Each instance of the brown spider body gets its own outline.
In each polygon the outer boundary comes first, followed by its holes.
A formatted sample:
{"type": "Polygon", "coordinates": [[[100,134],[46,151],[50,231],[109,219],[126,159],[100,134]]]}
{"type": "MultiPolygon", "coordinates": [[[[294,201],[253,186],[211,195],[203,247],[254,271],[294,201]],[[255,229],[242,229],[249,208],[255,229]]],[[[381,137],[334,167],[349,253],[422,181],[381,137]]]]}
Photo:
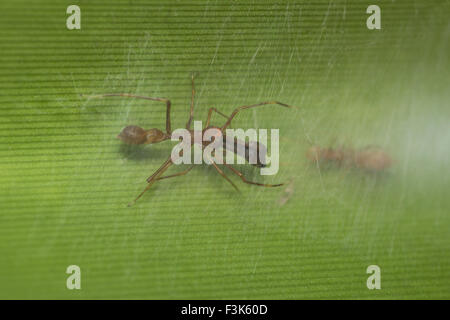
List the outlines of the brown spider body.
{"type": "Polygon", "coordinates": [[[147,144],[159,142],[166,140],[166,135],[160,130],[155,128],[147,130],[142,129],[138,126],[131,125],[124,128],[117,137],[124,142],[128,144],[147,144]]]}
{"type": "Polygon", "coordinates": [[[355,156],[355,165],[359,168],[366,170],[375,171],[382,171],[387,169],[391,167],[392,163],[392,159],[387,153],[380,149],[376,148],[369,148],[359,151],[355,156]]]}
{"type": "MultiPolygon", "coordinates": [[[[231,151],[247,160],[256,159],[256,163],[251,164],[257,167],[264,167],[267,150],[265,146],[258,142],[248,142],[242,141],[236,138],[232,142],[228,142],[224,133],[226,128],[231,125],[233,118],[242,110],[270,104],[275,104],[289,108],[293,107],[283,103],[275,101],[268,101],[252,105],[242,106],[235,109],[229,117],[215,108],[209,108],[206,124],[206,128],[202,130],[201,134],[202,138],[202,149],[218,139],[222,139],[222,148],[231,151]],[[215,112],[227,119],[225,123],[222,127],[210,126],[212,112],[215,112]],[[210,141],[203,141],[203,136],[208,129],[214,129],[215,133],[210,141]]],[[[163,98],[148,97],[135,95],[126,93],[111,93],[92,97],[106,97],[117,96],[141,99],[164,102],[166,105],[166,133],[156,128],[145,130],[138,126],[132,125],[124,128],[117,137],[125,143],[134,145],[158,143],[167,140],[171,139],[171,127],[170,114],[171,104],[170,100],[163,98]]],[[[147,180],[148,184],[144,190],[130,205],[136,202],[156,181],[183,175],[187,174],[193,167],[192,164],[188,169],[181,172],[166,176],[161,176],[173,163],[170,156],[147,180]]],[[[192,75],[192,93],[190,115],[185,128],[191,133],[191,147],[194,143],[194,137],[197,132],[191,129],[194,111],[194,98],[195,94],[194,83],[194,78],[192,75]]],[[[224,161],[223,165],[240,177],[244,183],[266,187],[276,187],[284,184],[264,184],[247,180],[242,173],[224,161]]],[[[237,190],[236,186],[219,167],[213,160],[211,163],[220,175],[224,178],[237,190]]]]}

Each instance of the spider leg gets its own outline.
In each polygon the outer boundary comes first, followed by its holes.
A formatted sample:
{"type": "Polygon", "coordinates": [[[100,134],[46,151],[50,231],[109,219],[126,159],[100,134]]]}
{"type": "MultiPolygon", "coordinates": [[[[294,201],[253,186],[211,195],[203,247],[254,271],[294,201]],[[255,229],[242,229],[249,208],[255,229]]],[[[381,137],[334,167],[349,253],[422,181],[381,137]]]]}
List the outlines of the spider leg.
{"type": "Polygon", "coordinates": [[[190,130],[191,123],[193,119],[194,111],[194,104],[195,92],[194,77],[194,73],[192,73],[191,78],[192,88],[191,101],[190,112],[190,116],[188,120],[186,125],[186,129],[190,130]]]}
{"type": "Polygon", "coordinates": [[[163,98],[151,97],[141,96],[125,93],[109,93],[105,94],[88,96],[88,98],[99,98],[115,96],[127,97],[147,100],[165,102],[166,104],[166,131],[169,136],[171,135],[171,127],[170,112],[171,104],[170,100],[163,98]]]}
{"type": "Polygon", "coordinates": [[[235,116],[236,116],[239,111],[265,105],[272,104],[276,104],[284,107],[291,108],[297,108],[277,101],[266,101],[268,102],[264,102],[252,105],[244,106],[239,107],[234,110],[231,115],[228,119],[227,121],[221,129],[224,130],[231,124],[231,122],[235,116]]]}
{"type": "Polygon", "coordinates": [[[226,175],[217,165],[209,156],[208,158],[211,162],[214,167],[222,177],[228,181],[235,189],[235,190],[239,192],[239,189],[237,187],[226,175]]]}
{"type": "Polygon", "coordinates": [[[215,108],[210,108],[208,112],[208,115],[205,127],[207,128],[209,126],[211,117],[212,116],[212,112],[214,111],[220,115],[224,117],[228,120],[229,118],[230,117],[226,115],[215,108]]]}
{"type": "Polygon", "coordinates": [[[161,176],[156,179],[156,180],[160,181],[158,180],[166,179],[179,176],[186,175],[189,171],[193,169],[194,165],[191,166],[187,169],[183,171],[170,175],[166,176],[162,176],[161,178],[161,176]]]}
{"type": "Polygon", "coordinates": [[[224,163],[225,166],[230,169],[234,173],[239,176],[244,183],[256,185],[266,187],[278,187],[284,185],[284,183],[276,184],[264,184],[247,180],[241,172],[231,166],[231,165],[224,163]]]}
{"type": "Polygon", "coordinates": [[[151,187],[158,179],[173,163],[171,159],[171,157],[169,157],[161,166],[158,170],[153,173],[147,180],[148,183],[145,189],[137,196],[135,200],[129,203],[128,206],[132,206],[137,200],[141,198],[144,193],[151,188],[151,187]]]}

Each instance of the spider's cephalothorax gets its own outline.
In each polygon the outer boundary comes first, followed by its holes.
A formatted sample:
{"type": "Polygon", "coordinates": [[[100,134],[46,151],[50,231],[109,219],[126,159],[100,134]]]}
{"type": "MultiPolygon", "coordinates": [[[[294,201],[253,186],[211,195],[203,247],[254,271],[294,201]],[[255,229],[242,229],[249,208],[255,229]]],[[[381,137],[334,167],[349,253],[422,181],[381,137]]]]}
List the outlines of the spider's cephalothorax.
{"type": "Polygon", "coordinates": [[[160,130],[155,128],[147,130],[145,130],[138,126],[131,125],[126,127],[121,131],[117,137],[124,142],[128,144],[148,144],[155,143],[163,141],[167,139],[167,135],[160,130]]]}

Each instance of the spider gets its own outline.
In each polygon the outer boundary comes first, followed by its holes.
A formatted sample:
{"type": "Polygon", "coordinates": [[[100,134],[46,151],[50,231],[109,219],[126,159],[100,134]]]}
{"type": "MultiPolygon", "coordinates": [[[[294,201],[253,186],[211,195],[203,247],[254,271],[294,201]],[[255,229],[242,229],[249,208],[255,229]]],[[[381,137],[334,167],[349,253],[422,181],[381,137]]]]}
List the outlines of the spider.
{"type": "MultiPolygon", "coordinates": [[[[125,143],[134,145],[141,144],[149,144],[158,143],[170,139],[172,134],[170,117],[171,109],[171,101],[165,98],[149,97],[125,93],[109,93],[92,96],[90,98],[116,97],[117,96],[163,102],[166,106],[166,127],[165,132],[156,128],[145,130],[139,126],[131,125],[124,128],[117,137],[125,143]]],[[[218,130],[219,134],[218,138],[222,138],[225,142],[225,137],[224,130],[231,125],[232,120],[240,111],[261,106],[273,104],[289,108],[295,108],[295,107],[276,101],[267,101],[256,104],[237,107],[229,117],[215,108],[209,109],[205,128],[202,131],[202,136],[205,131],[212,128],[218,130]],[[226,119],[224,125],[220,127],[210,126],[211,115],[214,111],[226,119]]],[[[148,190],[156,181],[186,175],[194,166],[193,164],[185,170],[174,174],[163,176],[161,175],[174,164],[170,156],[151,176],[147,178],[147,187],[127,206],[132,206],[148,190]]],[[[249,143],[234,139],[234,146],[230,146],[224,143],[223,147],[233,152],[238,155],[237,147],[240,143],[244,143],[245,152],[242,156],[249,162],[249,155],[253,153],[258,154],[256,163],[252,164],[257,167],[265,167],[265,162],[263,158],[266,150],[264,146],[259,142],[253,143],[249,143]],[[263,157],[259,157],[259,149],[263,149],[263,157]]],[[[284,185],[284,183],[274,184],[265,184],[247,180],[242,173],[224,161],[223,165],[228,168],[241,179],[244,183],[266,187],[278,187],[284,185]]],[[[186,124],[186,128],[194,137],[194,131],[191,127],[194,114],[194,100],[195,96],[194,73],[191,77],[192,87],[191,101],[189,118],[186,124]]],[[[213,166],[220,175],[225,179],[238,191],[237,187],[214,161],[210,159],[213,166]]],[[[202,141],[202,149],[213,142],[206,142],[202,141]]],[[[191,146],[195,143],[191,140],[191,146]]]]}

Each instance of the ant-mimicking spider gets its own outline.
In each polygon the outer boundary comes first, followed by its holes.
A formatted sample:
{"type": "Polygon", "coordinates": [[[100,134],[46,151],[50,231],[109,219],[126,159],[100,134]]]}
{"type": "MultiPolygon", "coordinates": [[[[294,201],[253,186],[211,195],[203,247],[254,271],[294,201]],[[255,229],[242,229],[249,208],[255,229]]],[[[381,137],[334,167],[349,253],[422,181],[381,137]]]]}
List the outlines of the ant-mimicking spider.
{"type": "MultiPolygon", "coordinates": [[[[225,142],[225,137],[224,130],[229,126],[236,115],[242,110],[248,109],[265,105],[274,104],[289,108],[297,108],[277,101],[267,101],[256,104],[238,107],[228,116],[213,107],[209,109],[205,128],[202,131],[202,136],[205,131],[209,129],[214,129],[218,130],[219,134],[216,139],[223,138],[223,147],[239,155],[237,151],[237,145],[241,143],[245,144],[245,154],[241,155],[249,162],[249,154],[258,154],[256,163],[252,164],[257,167],[265,167],[265,160],[263,162],[264,150],[260,159],[260,150],[265,148],[262,144],[258,142],[250,144],[249,143],[240,141],[235,138],[234,142],[234,146],[228,146],[225,142]],[[227,119],[224,125],[221,127],[210,126],[211,115],[215,112],[227,119]]],[[[108,93],[99,95],[90,96],[90,98],[100,98],[117,96],[163,102],[166,104],[166,128],[165,132],[156,128],[145,130],[138,126],[132,125],[125,127],[117,137],[125,143],[134,145],[141,144],[151,144],[161,142],[170,139],[172,134],[170,117],[171,101],[165,98],[149,97],[125,93],[108,93]]],[[[133,205],[156,181],[184,175],[194,168],[194,164],[185,170],[171,175],[161,176],[173,163],[170,156],[147,180],[148,185],[128,206],[133,205]]],[[[284,183],[274,184],[264,184],[247,180],[242,173],[230,165],[225,162],[223,164],[235,174],[240,177],[243,182],[249,184],[266,187],[276,187],[284,185],[284,183]]],[[[195,131],[191,128],[194,112],[194,99],[195,95],[194,74],[192,74],[192,89],[190,111],[190,115],[185,127],[193,136],[195,131]]],[[[226,175],[211,158],[211,163],[220,175],[224,178],[238,191],[237,187],[226,175]]],[[[202,141],[202,148],[204,148],[213,141],[202,141]]],[[[191,138],[191,147],[195,142],[191,138]]]]}

